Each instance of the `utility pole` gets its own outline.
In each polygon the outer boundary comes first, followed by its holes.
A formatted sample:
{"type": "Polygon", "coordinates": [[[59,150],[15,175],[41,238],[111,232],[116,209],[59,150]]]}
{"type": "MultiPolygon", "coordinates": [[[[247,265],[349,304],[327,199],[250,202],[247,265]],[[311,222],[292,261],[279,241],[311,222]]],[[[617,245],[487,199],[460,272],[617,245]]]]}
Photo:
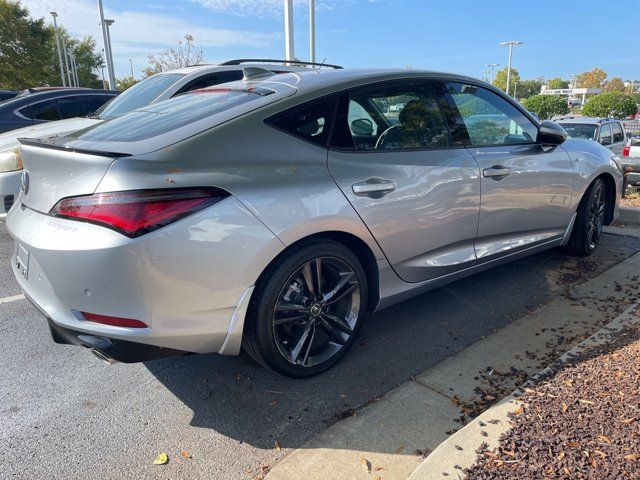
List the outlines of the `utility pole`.
{"type": "Polygon", "coordinates": [[[72,86],[72,82],[69,65],[68,59],[68,55],[66,47],[66,42],[63,35],[62,37],[61,35],[62,41],[64,58],[66,69],[67,74],[68,86],[72,86]]]}
{"type": "Polygon", "coordinates": [[[53,18],[55,36],[56,38],[56,46],[59,63],[60,69],[60,76],[63,87],[66,87],[66,82],[64,74],[64,68],[62,58],[58,28],[56,19],[58,15],[56,11],[51,11],[50,13],[53,18]]]}
{"type": "Polygon", "coordinates": [[[103,89],[106,89],[106,86],[104,72],[105,65],[103,64],[100,65],[101,70],[101,74],[102,80],[103,89]]]}
{"type": "Polygon", "coordinates": [[[310,46],[310,62],[315,63],[315,4],[314,0],[309,0],[309,18],[310,24],[309,23],[310,46]]]}
{"type": "Polygon", "coordinates": [[[293,0],[284,0],[284,9],[285,31],[285,60],[291,61],[295,59],[294,50],[294,43],[293,20],[293,0]]]}
{"type": "Polygon", "coordinates": [[[111,52],[111,47],[109,39],[108,29],[108,25],[105,21],[102,0],[97,0],[99,10],[100,22],[102,28],[103,40],[107,65],[107,69],[109,78],[109,85],[110,89],[115,89],[115,76],[113,62],[113,58],[111,52]]]}
{"type": "Polygon", "coordinates": [[[493,63],[491,64],[486,64],[486,66],[491,68],[491,72],[490,83],[493,84],[495,69],[495,68],[499,66],[501,64],[493,63]]]}
{"type": "Polygon", "coordinates": [[[131,58],[129,59],[131,71],[131,78],[134,78],[134,72],[132,64],[132,60],[131,58]]]}
{"type": "Polygon", "coordinates": [[[500,45],[505,46],[509,46],[509,54],[508,63],[507,78],[506,93],[509,94],[511,73],[512,57],[513,46],[523,45],[523,42],[517,41],[509,41],[507,42],[501,42],[500,45]]]}
{"type": "Polygon", "coordinates": [[[75,55],[72,54],[72,59],[74,70],[75,77],[76,87],[80,87],[78,72],[78,68],[76,59],[75,55]]]}

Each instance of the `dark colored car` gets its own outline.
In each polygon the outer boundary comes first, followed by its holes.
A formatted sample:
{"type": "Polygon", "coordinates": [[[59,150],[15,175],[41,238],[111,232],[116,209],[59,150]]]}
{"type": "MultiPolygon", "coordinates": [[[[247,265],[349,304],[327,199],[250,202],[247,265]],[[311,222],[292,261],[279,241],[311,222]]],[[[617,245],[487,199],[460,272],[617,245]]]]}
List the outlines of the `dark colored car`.
{"type": "Polygon", "coordinates": [[[0,133],[23,127],[50,121],[85,116],[94,112],[107,102],[119,94],[121,92],[115,91],[84,89],[56,89],[14,98],[0,104],[0,133]]]}
{"type": "Polygon", "coordinates": [[[16,97],[20,92],[16,90],[14,90],[0,89],[0,101],[2,101],[10,99],[16,97]]]}

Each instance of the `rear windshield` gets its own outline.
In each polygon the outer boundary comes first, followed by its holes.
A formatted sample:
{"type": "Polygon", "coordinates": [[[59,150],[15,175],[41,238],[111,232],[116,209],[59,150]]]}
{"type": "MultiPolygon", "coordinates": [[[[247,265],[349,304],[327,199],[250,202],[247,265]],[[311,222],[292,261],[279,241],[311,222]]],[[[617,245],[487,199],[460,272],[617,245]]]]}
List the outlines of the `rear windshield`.
{"type": "Polygon", "coordinates": [[[564,122],[560,124],[567,132],[570,138],[587,139],[595,140],[596,136],[597,130],[597,125],[591,124],[584,124],[564,123],[564,122]]]}
{"type": "Polygon", "coordinates": [[[159,95],[185,75],[178,73],[168,73],[166,74],[157,74],[143,80],[126,90],[112,101],[97,112],[101,119],[108,120],[125,114],[137,109],[151,104],[159,95]]]}
{"type": "Polygon", "coordinates": [[[241,90],[215,89],[196,90],[159,103],[142,108],[117,118],[96,125],[69,135],[70,138],[89,141],[106,141],[129,142],[143,140],[157,136],[198,121],[221,112],[258,99],[262,96],[275,92],[265,89],[241,90]]]}

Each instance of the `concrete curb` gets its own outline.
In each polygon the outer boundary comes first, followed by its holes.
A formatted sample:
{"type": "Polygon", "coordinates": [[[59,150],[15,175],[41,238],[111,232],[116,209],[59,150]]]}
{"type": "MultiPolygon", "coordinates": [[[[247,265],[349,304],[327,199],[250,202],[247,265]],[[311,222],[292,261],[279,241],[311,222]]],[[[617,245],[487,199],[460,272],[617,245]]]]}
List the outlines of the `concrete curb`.
{"type": "Polygon", "coordinates": [[[636,208],[620,207],[619,210],[619,215],[616,221],[623,224],[634,225],[640,225],[640,208],[636,208]]]}
{"type": "Polygon", "coordinates": [[[541,376],[557,369],[559,365],[566,363],[575,355],[595,345],[600,345],[609,343],[614,335],[629,325],[640,324],[640,317],[638,313],[639,304],[636,303],[628,308],[621,314],[597,332],[565,353],[560,358],[531,378],[509,396],[490,408],[470,423],[450,437],[431,453],[408,478],[408,480],[442,480],[446,478],[453,478],[461,480],[467,477],[462,471],[475,464],[477,457],[476,451],[483,443],[487,443],[490,449],[498,448],[500,436],[511,428],[511,424],[508,416],[522,405],[518,398],[522,393],[521,389],[533,383],[541,376]]]}

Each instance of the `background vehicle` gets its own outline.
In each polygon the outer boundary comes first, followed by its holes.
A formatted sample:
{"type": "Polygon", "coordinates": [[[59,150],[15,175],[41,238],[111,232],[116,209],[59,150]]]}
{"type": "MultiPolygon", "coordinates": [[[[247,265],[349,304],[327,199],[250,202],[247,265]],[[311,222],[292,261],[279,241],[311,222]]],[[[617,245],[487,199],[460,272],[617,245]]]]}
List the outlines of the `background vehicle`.
{"type": "Polygon", "coordinates": [[[141,81],[125,91],[112,101],[106,104],[89,117],[61,121],[23,128],[0,135],[0,220],[4,219],[18,194],[22,164],[16,153],[19,145],[17,138],[22,137],[32,138],[72,132],[108,120],[116,118],[135,109],[166,100],[182,93],[236,80],[243,78],[243,68],[256,65],[278,72],[299,71],[307,65],[319,68],[342,68],[334,65],[314,64],[306,62],[286,62],[293,65],[285,65],[282,60],[238,59],[229,61],[216,65],[197,65],[177,70],[158,73],[141,81]]]}
{"type": "Polygon", "coordinates": [[[118,95],[119,91],[107,91],[101,90],[66,88],[68,89],[54,89],[22,96],[18,96],[0,105],[0,132],[5,132],[27,126],[40,124],[46,122],[82,116],[93,113],[114,97],[118,95]]]}
{"type": "Polygon", "coordinates": [[[588,139],[598,141],[599,143],[618,155],[622,155],[623,149],[627,142],[626,132],[621,122],[617,120],[609,118],[581,117],[575,116],[564,116],[553,120],[563,126],[571,138],[588,139]]]}
{"type": "Polygon", "coordinates": [[[13,98],[19,94],[19,91],[15,90],[0,90],[0,102],[3,101],[13,98]]]}
{"type": "Polygon", "coordinates": [[[360,70],[306,71],[280,75],[253,68],[245,70],[245,80],[186,94],[63,137],[22,141],[21,151],[25,166],[25,187],[7,219],[8,231],[17,242],[12,268],[24,293],[47,315],[56,342],[82,344],[101,356],[131,361],[183,351],[237,354],[242,345],[258,362],[282,374],[298,378],[317,374],[337,362],[354,342],[367,311],[380,309],[425,291],[498,264],[548,248],[565,246],[577,255],[589,255],[597,247],[603,225],[614,220],[623,177],[615,156],[596,142],[566,139],[566,131],[553,122],[539,123],[497,88],[467,77],[409,70],[360,70]],[[384,107],[403,103],[398,116],[384,107]]]}
{"type": "Polygon", "coordinates": [[[624,148],[621,158],[621,162],[626,172],[628,172],[627,179],[628,184],[635,185],[640,185],[640,137],[631,137],[624,148]]]}

